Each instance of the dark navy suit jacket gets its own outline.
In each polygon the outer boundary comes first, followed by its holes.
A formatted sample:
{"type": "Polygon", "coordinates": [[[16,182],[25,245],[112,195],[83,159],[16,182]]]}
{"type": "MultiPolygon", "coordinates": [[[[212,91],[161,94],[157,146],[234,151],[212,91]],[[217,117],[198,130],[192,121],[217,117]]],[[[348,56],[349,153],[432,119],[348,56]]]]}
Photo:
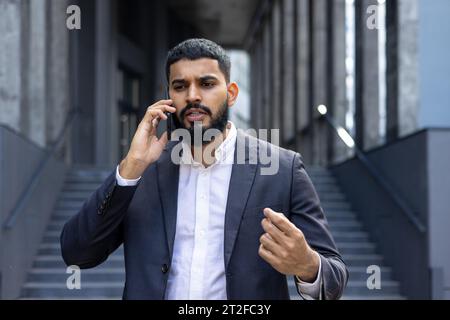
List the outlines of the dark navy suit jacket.
{"type": "MultiPolygon", "coordinates": [[[[263,208],[268,207],[278,212],[283,212],[304,234],[310,246],[320,254],[322,266],[321,293],[323,299],[336,299],[340,297],[347,282],[348,272],[331,236],[319,199],[302,163],[300,154],[274,146],[238,131],[235,161],[233,165],[225,216],[224,258],[228,299],[289,299],[287,280],[285,275],[279,273],[258,255],[259,239],[263,232],[261,221],[264,217],[263,208]],[[267,146],[270,155],[275,154],[279,155],[279,171],[274,175],[262,175],[260,158],[252,158],[249,152],[257,152],[261,146],[267,146]],[[246,164],[236,164],[237,148],[244,145],[246,164]]],[[[84,204],[79,213],[66,223],[61,235],[62,256],[67,265],[77,265],[81,268],[92,268],[104,262],[120,245],[124,244],[126,278],[123,299],[164,299],[172,256],[176,225],[179,166],[171,161],[170,154],[176,142],[169,142],[158,161],[148,167],[137,187],[123,187],[116,185],[115,170],[84,204]]]]}

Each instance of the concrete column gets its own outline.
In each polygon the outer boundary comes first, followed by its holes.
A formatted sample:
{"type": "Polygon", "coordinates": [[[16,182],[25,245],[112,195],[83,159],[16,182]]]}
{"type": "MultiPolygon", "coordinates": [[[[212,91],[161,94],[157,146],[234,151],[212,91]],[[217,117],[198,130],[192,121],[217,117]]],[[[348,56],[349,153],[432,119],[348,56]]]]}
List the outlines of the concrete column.
{"type": "MultiPolygon", "coordinates": [[[[335,0],[331,3],[332,7],[330,12],[332,16],[331,18],[332,22],[330,33],[331,41],[330,55],[332,72],[331,85],[329,95],[330,102],[329,103],[330,111],[336,123],[345,128],[345,120],[347,108],[346,91],[346,77],[345,60],[346,56],[345,35],[345,0],[335,0]]],[[[334,162],[342,160],[347,157],[349,150],[339,137],[333,132],[331,134],[331,141],[333,153],[331,160],[334,162]]]]}
{"type": "Polygon", "coordinates": [[[363,0],[355,2],[356,29],[356,102],[357,139],[359,146],[366,150],[375,147],[380,143],[379,130],[379,94],[378,41],[378,29],[372,29],[368,28],[367,22],[370,17],[368,12],[368,8],[378,4],[377,0],[363,0]]]}
{"type": "Polygon", "coordinates": [[[273,61],[271,47],[271,36],[270,27],[271,29],[270,21],[270,17],[267,17],[263,24],[263,45],[262,49],[263,53],[263,58],[264,80],[262,88],[263,88],[263,102],[262,109],[264,114],[263,129],[270,129],[270,120],[272,117],[273,110],[273,105],[270,104],[272,94],[271,89],[272,84],[273,80],[272,71],[272,65],[273,61]]]}
{"type": "Polygon", "coordinates": [[[70,107],[70,96],[69,85],[70,79],[69,68],[70,64],[69,55],[69,31],[66,27],[66,10],[69,5],[69,0],[61,0],[59,1],[49,1],[48,32],[50,40],[48,43],[48,95],[47,120],[47,137],[48,141],[55,141],[63,129],[70,107]]]}
{"type": "Polygon", "coordinates": [[[282,67],[281,71],[282,75],[282,88],[281,105],[283,109],[283,128],[283,143],[285,144],[290,141],[295,143],[296,132],[295,113],[295,103],[294,98],[296,75],[296,69],[294,64],[295,46],[294,41],[295,21],[294,17],[295,13],[294,8],[294,0],[283,0],[282,5],[282,21],[283,25],[282,32],[282,67]]]}
{"type": "Polygon", "coordinates": [[[311,51],[312,61],[312,86],[311,90],[312,98],[311,114],[312,140],[312,156],[311,163],[315,165],[325,165],[327,161],[327,141],[326,126],[318,123],[317,118],[320,116],[316,110],[316,106],[323,104],[327,105],[327,52],[328,46],[327,39],[327,10],[328,0],[315,0],[310,2],[312,13],[311,33],[312,39],[312,53],[311,51]]]}
{"type": "Polygon", "coordinates": [[[264,83],[263,58],[262,47],[261,34],[260,30],[256,35],[256,41],[254,42],[255,50],[254,59],[255,57],[255,94],[253,100],[256,106],[255,106],[257,111],[255,115],[256,119],[256,128],[264,128],[264,118],[265,116],[263,108],[263,87],[264,83]]]}
{"type": "Polygon", "coordinates": [[[419,67],[419,50],[418,46],[419,38],[419,12],[417,0],[399,0],[398,5],[398,26],[399,30],[398,37],[398,77],[399,85],[398,89],[399,127],[399,136],[401,137],[412,133],[418,128],[419,96],[419,75],[418,71],[419,67]]]}
{"type": "Polygon", "coordinates": [[[305,161],[310,162],[311,150],[310,152],[311,138],[306,137],[303,133],[307,130],[310,123],[310,117],[312,97],[310,89],[312,87],[310,75],[311,67],[311,59],[310,55],[311,51],[310,34],[311,34],[310,25],[311,21],[310,10],[310,0],[295,0],[296,24],[295,40],[296,42],[296,77],[295,100],[297,110],[296,115],[297,129],[296,150],[302,153],[305,161]]]}
{"type": "Polygon", "coordinates": [[[250,90],[251,102],[250,107],[251,115],[250,120],[251,128],[257,128],[258,108],[258,107],[255,102],[256,92],[256,70],[258,66],[256,65],[255,48],[254,44],[252,48],[251,48],[249,53],[250,57],[250,90]]]}
{"type": "Polygon", "coordinates": [[[28,87],[27,112],[29,116],[29,138],[40,146],[45,146],[47,142],[47,136],[46,132],[47,126],[47,122],[46,109],[48,104],[47,69],[49,64],[48,49],[49,39],[48,32],[49,28],[48,23],[49,16],[47,11],[49,3],[45,0],[30,1],[30,17],[29,40],[29,51],[24,53],[28,58],[28,68],[26,76],[28,79],[28,87]]]}
{"type": "Polygon", "coordinates": [[[153,100],[157,100],[165,97],[167,83],[166,78],[165,63],[169,47],[169,36],[168,23],[170,23],[170,18],[168,15],[168,11],[165,3],[158,1],[151,1],[152,11],[152,29],[156,31],[152,35],[152,42],[159,45],[153,47],[151,61],[151,67],[153,71],[154,78],[153,89],[153,100]]]}
{"type": "Polygon", "coordinates": [[[0,1],[0,29],[2,33],[0,37],[0,104],[1,108],[0,117],[0,124],[4,124],[15,130],[20,131],[21,87],[21,76],[22,72],[20,60],[21,54],[21,34],[22,30],[21,23],[21,0],[0,1]]]}
{"type": "Polygon", "coordinates": [[[418,3],[417,0],[395,0],[391,1],[387,1],[387,49],[388,53],[387,60],[387,136],[390,141],[413,132],[417,127],[417,121],[419,110],[419,68],[418,64],[419,58],[419,52],[418,47],[419,35],[418,31],[419,19],[418,3]]]}
{"type": "Polygon", "coordinates": [[[310,52],[309,43],[309,25],[310,21],[309,8],[309,0],[298,0],[296,3],[297,24],[296,29],[297,53],[297,63],[296,67],[297,79],[297,87],[295,90],[296,94],[297,120],[298,129],[301,130],[307,127],[309,123],[309,116],[311,107],[309,101],[309,71],[310,61],[309,56],[310,52]]]}
{"type": "Polygon", "coordinates": [[[112,57],[111,53],[113,49],[112,44],[112,25],[111,20],[112,12],[111,7],[112,3],[108,0],[96,0],[96,8],[95,25],[96,29],[95,48],[95,106],[96,110],[95,113],[96,117],[95,126],[96,135],[95,156],[95,161],[97,165],[107,165],[112,164],[109,155],[109,147],[111,143],[110,139],[114,139],[110,133],[110,122],[111,113],[110,108],[114,104],[112,88],[112,79],[116,66],[116,62],[112,61],[112,57]]]}
{"type": "Polygon", "coordinates": [[[386,98],[386,135],[387,141],[395,140],[398,136],[398,77],[398,29],[397,25],[398,17],[398,0],[386,1],[386,60],[386,79],[387,83],[386,98]]]}
{"type": "MultiPolygon", "coordinates": [[[[271,102],[272,110],[271,116],[272,116],[270,129],[281,129],[281,93],[282,95],[281,86],[281,49],[281,3],[279,0],[274,2],[272,10],[272,22],[271,26],[272,38],[273,39],[272,43],[271,54],[273,58],[272,81],[272,98],[271,102]]],[[[281,130],[279,135],[281,136],[281,130]]],[[[280,136],[280,142],[282,140],[280,136]]]]}

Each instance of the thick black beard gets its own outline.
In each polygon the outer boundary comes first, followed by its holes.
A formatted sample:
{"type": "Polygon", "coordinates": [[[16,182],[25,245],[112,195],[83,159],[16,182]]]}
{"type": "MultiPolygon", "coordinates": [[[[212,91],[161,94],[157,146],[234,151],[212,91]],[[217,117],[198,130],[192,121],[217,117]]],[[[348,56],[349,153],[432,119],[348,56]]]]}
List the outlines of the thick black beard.
{"type": "Polygon", "coordinates": [[[177,116],[173,117],[175,126],[177,128],[182,128],[188,130],[190,137],[192,147],[195,145],[194,133],[195,129],[194,127],[194,123],[191,123],[191,127],[187,128],[184,124],[184,116],[186,112],[190,109],[194,108],[198,108],[206,112],[210,115],[211,119],[211,125],[207,127],[202,127],[202,144],[205,145],[209,144],[212,141],[208,140],[203,140],[205,132],[210,129],[216,129],[223,133],[228,123],[229,118],[228,97],[219,110],[216,117],[213,117],[210,108],[203,105],[197,104],[188,104],[182,111],[180,115],[180,120],[177,116]]]}

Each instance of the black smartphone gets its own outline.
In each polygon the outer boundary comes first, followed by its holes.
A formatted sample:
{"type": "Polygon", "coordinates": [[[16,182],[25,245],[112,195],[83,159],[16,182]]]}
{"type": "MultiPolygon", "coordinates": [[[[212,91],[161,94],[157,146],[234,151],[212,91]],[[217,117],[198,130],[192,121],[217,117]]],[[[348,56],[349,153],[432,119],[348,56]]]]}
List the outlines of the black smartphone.
{"type": "Polygon", "coordinates": [[[173,129],[173,124],[172,113],[168,112],[165,112],[166,116],[167,116],[166,125],[167,136],[169,141],[171,140],[172,133],[173,129]]]}
{"type": "MultiPolygon", "coordinates": [[[[165,112],[166,116],[167,116],[166,125],[166,129],[167,133],[168,141],[171,141],[173,128],[173,118],[172,120],[173,114],[169,112],[165,112]]],[[[170,99],[168,91],[168,88],[166,91],[166,99],[168,100],[170,99]]]]}

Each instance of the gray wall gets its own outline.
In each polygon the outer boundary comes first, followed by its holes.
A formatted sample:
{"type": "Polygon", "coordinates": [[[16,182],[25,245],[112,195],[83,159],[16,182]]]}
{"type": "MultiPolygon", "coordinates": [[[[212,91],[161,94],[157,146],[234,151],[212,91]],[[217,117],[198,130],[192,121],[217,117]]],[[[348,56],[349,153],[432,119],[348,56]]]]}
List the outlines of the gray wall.
{"type": "Polygon", "coordinates": [[[434,299],[450,299],[450,252],[449,248],[450,238],[449,232],[450,224],[450,199],[449,195],[450,185],[450,175],[449,171],[450,157],[450,129],[445,130],[430,130],[428,134],[428,164],[427,168],[428,174],[428,186],[429,212],[428,216],[429,234],[429,251],[430,267],[433,272],[433,279],[436,283],[436,287],[433,288],[432,294],[434,299]]]}
{"type": "Polygon", "coordinates": [[[429,130],[422,131],[395,142],[371,151],[367,155],[370,160],[396,191],[409,205],[418,219],[427,229],[421,234],[386,192],[368,173],[359,160],[353,159],[332,167],[333,172],[374,239],[379,245],[380,251],[385,255],[387,262],[393,266],[395,277],[401,281],[402,293],[411,298],[432,298],[449,297],[448,289],[450,281],[450,257],[448,252],[450,217],[449,213],[450,201],[448,195],[450,184],[450,174],[447,168],[450,161],[450,152],[448,146],[450,142],[450,130],[429,130]]]}
{"type": "Polygon", "coordinates": [[[3,226],[10,215],[11,211],[19,200],[21,195],[29,184],[31,177],[41,162],[44,156],[44,150],[8,129],[0,125],[0,249],[0,297],[4,299],[18,298],[21,286],[40,242],[54,204],[63,182],[65,169],[62,163],[52,158],[47,164],[28,201],[20,212],[12,228],[8,229],[3,226]]]}
{"type": "Polygon", "coordinates": [[[446,0],[436,0],[430,1],[424,0],[420,0],[419,13],[419,53],[420,75],[420,92],[421,108],[419,114],[419,126],[423,128],[430,127],[450,127],[450,81],[449,77],[450,71],[450,43],[449,39],[450,29],[450,1],[446,0]]]}

